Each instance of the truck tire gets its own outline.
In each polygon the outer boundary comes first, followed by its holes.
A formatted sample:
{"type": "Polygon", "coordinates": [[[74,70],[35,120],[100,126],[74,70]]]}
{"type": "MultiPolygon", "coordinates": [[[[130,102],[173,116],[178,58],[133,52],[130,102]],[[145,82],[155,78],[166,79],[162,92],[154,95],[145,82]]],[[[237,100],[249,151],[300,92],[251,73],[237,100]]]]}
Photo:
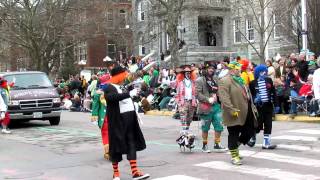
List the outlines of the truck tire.
{"type": "Polygon", "coordinates": [[[54,126],[59,125],[60,121],[60,117],[53,117],[55,118],[50,118],[49,121],[51,126],[54,126]]]}

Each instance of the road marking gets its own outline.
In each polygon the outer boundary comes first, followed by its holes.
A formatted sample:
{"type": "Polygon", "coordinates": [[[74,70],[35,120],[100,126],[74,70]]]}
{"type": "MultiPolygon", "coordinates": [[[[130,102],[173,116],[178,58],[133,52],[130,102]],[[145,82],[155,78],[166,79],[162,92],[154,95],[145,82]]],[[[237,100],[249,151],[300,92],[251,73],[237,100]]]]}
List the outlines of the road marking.
{"type": "Polygon", "coordinates": [[[255,158],[268,160],[278,162],[293,164],[304,166],[313,167],[320,167],[320,160],[306,158],[300,157],[289,156],[266,152],[259,152],[243,150],[240,150],[240,155],[242,156],[255,158]]]}
{"type": "Polygon", "coordinates": [[[318,141],[318,138],[316,137],[299,136],[286,135],[283,135],[281,136],[276,136],[271,139],[275,139],[285,140],[300,141],[312,141],[310,142],[318,141]]]}
{"type": "MultiPolygon", "coordinates": [[[[320,152],[320,149],[314,149],[310,146],[305,146],[295,145],[281,144],[277,144],[277,149],[289,150],[296,151],[300,151],[298,152],[304,151],[308,151],[318,153],[320,152]]],[[[258,147],[262,147],[262,144],[257,144],[254,146],[258,147]]]]}
{"type": "Polygon", "coordinates": [[[170,176],[161,178],[153,179],[154,180],[200,180],[202,179],[194,178],[189,176],[181,175],[172,175],[174,176],[170,176]]]}
{"type": "Polygon", "coordinates": [[[310,129],[299,129],[295,130],[288,131],[288,132],[299,133],[313,135],[320,135],[320,130],[310,129]]]}
{"type": "Polygon", "coordinates": [[[310,174],[300,174],[287,171],[279,170],[281,169],[261,168],[246,165],[236,166],[235,166],[230,163],[219,161],[213,161],[211,162],[203,163],[195,165],[196,166],[214,169],[218,170],[229,171],[244,174],[249,174],[267,178],[271,178],[279,180],[289,180],[287,179],[294,180],[307,180],[305,179],[312,180],[319,180],[320,178],[320,177],[310,174]]]}

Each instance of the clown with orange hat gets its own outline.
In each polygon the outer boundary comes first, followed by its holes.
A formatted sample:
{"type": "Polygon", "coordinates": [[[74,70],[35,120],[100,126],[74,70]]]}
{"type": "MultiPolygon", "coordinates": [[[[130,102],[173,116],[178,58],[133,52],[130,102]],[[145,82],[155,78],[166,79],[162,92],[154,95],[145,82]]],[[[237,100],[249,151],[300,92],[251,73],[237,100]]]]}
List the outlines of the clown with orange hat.
{"type": "Polygon", "coordinates": [[[129,91],[123,88],[124,83],[128,76],[128,73],[126,69],[120,66],[115,66],[111,71],[111,77],[110,82],[107,87],[104,88],[104,94],[108,109],[107,108],[107,112],[109,131],[109,153],[113,168],[114,172],[113,177],[114,180],[120,180],[119,163],[122,159],[122,155],[126,154],[131,167],[133,179],[137,180],[140,179],[145,179],[151,176],[148,174],[144,174],[138,169],[137,164],[137,151],[143,151],[146,147],[146,143],[143,135],[139,125],[138,118],[135,108],[134,104],[131,98],[137,95],[137,91],[136,89],[129,91]]]}

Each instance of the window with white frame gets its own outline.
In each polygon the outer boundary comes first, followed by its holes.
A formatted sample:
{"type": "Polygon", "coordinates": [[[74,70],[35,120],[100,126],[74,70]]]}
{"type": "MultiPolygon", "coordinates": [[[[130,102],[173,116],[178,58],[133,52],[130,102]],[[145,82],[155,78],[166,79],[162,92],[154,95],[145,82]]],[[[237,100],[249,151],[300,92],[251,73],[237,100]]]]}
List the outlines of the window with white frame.
{"type": "Polygon", "coordinates": [[[138,5],[138,21],[144,21],[145,19],[145,13],[143,7],[143,3],[141,0],[138,5]]]}
{"type": "Polygon", "coordinates": [[[82,41],[81,43],[80,41],[76,47],[75,52],[76,50],[76,57],[78,62],[84,61],[85,63],[87,60],[87,43],[86,41],[82,41]]]}
{"type": "Polygon", "coordinates": [[[240,18],[236,19],[234,21],[234,42],[236,43],[240,43],[241,41],[241,34],[240,30],[241,26],[241,22],[240,18]]]}
{"type": "Polygon", "coordinates": [[[139,56],[144,56],[146,53],[146,49],[144,45],[144,39],[142,34],[141,33],[139,40],[139,56]]]}
{"type": "Polygon", "coordinates": [[[247,39],[250,41],[254,41],[254,27],[253,20],[251,19],[246,19],[246,31],[247,39]]]}
{"type": "Polygon", "coordinates": [[[278,38],[281,37],[281,23],[279,19],[279,16],[276,14],[274,14],[273,17],[274,28],[273,30],[274,38],[278,38]]]}

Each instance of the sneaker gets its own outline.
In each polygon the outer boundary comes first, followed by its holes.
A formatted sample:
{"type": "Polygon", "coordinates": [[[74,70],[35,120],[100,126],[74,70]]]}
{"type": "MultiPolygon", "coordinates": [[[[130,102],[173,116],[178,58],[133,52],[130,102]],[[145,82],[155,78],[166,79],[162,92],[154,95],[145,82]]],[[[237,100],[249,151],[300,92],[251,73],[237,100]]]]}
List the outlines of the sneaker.
{"type": "Polygon", "coordinates": [[[249,147],[254,147],[256,142],[256,139],[255,138],[251,138],[247,144],[249,147]]]}
{"type": "Polygon", "coordinates": [[[214,147],[214,151],[217,152],[225,152],[228,150],[219,143],[215,143],[214,147]]]}
{"type": "Polygon", "coordinates": [[[121,180],[120,177],[114,177],[113,180],[121,180]]]}
{"type": "Polygon", "coordinates": [[[206,153],[210,153],[211,151],[209,149],[207,144],[205,145],[203,145],[202,150],[202,152],[206,153]]]}
{"type": "Polygon", "coordinates": [[[267,146],[262,146],[262,149],[267,149],[271,150],[276,148],[278,146],[276,145],[265,145],[267,146]]]}
{"type": "Polygon", "coordinates": [[[140,180],[147,179],[151,176],[148,174],[144,174],[141,172],[136,172],[138,173],[134,174],[132,178],[134,179],[132,180],[140,180]]]}
{"type": "Polygon", "coordinates": [[[232,158],[231,161],[232,164],[235,165],[239,166],[242,165],[240,158],[236,157],[234,158],[232,158]]]}
{"type": "Polygon", "coordinates": [[[7,129],[2,129],[2,133],[5,134],[11,134],[11,131],[7,129]]]}
{"type": "Polygon", "coordinates": [[[313,112],[308,116],[312,117],[316,117],[316,113],[314,112],[313,112]]]}

